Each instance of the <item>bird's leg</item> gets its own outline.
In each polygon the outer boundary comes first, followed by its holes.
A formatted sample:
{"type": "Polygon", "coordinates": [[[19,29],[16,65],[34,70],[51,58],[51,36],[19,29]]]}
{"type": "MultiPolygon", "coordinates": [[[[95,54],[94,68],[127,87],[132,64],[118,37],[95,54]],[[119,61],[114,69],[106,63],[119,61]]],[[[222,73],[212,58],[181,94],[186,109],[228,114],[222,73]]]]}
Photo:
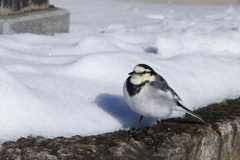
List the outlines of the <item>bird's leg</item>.
{"type": "Polygon", "coordinates": [[[161,119],[157,119],[157,133],[158,133],[161,126],[161,119]]]}
{"type": "MultiPolygon", "coordinates": [[[[160,140],[158,138],[154,138],[152,135],[153,142],[148,148],[156,147],[155,148],[155,152],[157,152],[157,144],[158,144],[160,140]]],[[[157,119],[157,135],[158,135],[161,125],[161,119],[157,119]]]]}
{"type": "MultiPolygon", "coordinates": [[[[142,119],[143,119],[143,116],[140,115],[140,118],[136,127],[134,131],[134,134],[136,132],[140,124],[142,119]]],[[[133,136],[133,134],[130,134],[128,138],[129,141],[133,136]]]]}
{"type": "Polygon", "coordinates": [[[140,118],[136,127],[134,131],[136,132],[140,124],[142,119],[143,119],[143,116],[140,115],[140,118]]]}

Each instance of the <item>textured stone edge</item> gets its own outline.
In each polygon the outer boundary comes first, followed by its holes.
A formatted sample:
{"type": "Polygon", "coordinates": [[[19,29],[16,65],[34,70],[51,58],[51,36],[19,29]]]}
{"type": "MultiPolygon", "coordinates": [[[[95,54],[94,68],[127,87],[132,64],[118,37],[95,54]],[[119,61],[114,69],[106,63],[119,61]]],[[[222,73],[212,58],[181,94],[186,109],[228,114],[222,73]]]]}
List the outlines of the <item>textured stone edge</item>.
{"type": "Polygon", "coordinates": [[[205,124],[198,122],[189,116],[182,118],[177,118],[163,121],[160,132],[156,133],[156,127],[152,127],[145,130],[138,130],[133,138],[127,140],[129,133],[128,131],[117,131],[112,133],[108,133],[100,135],[84,137],[78,136],[74,136],[70,138],[66,138],[60,137],[52,139],[48,139],[41,137],[32,137],[22,138],[14,142],[6,142],[0,146],[0,159],[42,159],[55,160],[59,159],[63,160],[68,159],[124,159],[132,160],[141,159],[176,160],[184,160],[188,159],[201,160],[223,160],[230,159],[234,160],[240,158],[240,99],[235,100],[228,100],[225,102],[218,104],[212,104],[195,112],[200,115],[206,120],[205,124]],[[157,139],[159,142],[155,143],[157,139]]]}

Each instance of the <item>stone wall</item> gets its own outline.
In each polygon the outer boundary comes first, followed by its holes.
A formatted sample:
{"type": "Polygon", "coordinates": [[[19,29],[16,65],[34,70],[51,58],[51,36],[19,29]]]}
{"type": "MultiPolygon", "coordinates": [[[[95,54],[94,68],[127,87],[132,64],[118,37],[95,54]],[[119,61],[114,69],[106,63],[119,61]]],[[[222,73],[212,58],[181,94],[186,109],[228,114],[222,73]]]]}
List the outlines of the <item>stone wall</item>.
{"type": "Polygon", "coordinates": [[[40,137],[34,137],[22,138],[15,142],[6,142],[0,146],[0,160],[31,159],[60,160],[83,159],[109,159],[113,160],[117,159],[126,160],[135,160],[144,159],[149,160],[153,159],[160,160],[238,160],[240,156],[240,99],[233,100],[227,100],[219,104],[212,104],[195,112],[200,115],[205,119],[206,123],[204,124],[189,116],[182,118],[171,119],[163,122],[159,133],[156,132],[156,127],[149,128],[144,131],[138,130],[133,138],[129,140],[126,138],[130,135],[128,131],[119,131],[112,133],[108,133],[101,135],[85,137],[78,136],[74,136],[70,138],[65,138],[61,137],[53,139],[47,139],[40,137]]]}

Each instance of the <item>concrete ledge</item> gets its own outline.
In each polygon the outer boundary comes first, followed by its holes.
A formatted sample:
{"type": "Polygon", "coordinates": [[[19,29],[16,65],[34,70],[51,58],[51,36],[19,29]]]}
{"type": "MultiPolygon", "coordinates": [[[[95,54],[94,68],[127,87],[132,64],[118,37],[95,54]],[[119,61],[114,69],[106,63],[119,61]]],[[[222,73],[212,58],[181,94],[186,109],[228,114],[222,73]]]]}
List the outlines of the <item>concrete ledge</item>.
{"type": "Polygon", "coordinates": [[[200,109],[194,112],[203,117],[206,122],[205,124],[197,122],[194,117],[187,115],[183,118],[170,119],[163,121],[159,132],[157,132],[157,127],[152,127],[145,130],[137,130],[134,135],[134,138],[128,139],[129,133],[126,131],[117,131],[112,133],[108,133],[100,135],[84,137],[78,136],[74,136],[70,138],[66,138],[60,137],[52,139],[48,139],[41,137],[34,137],[22,138],[14,142],[5,142],[0,147],[0,160],[32,159],[61,160],[69,159],[114,160],[239,160],[240,154],[240,98],[233,100],[226,100],[221,103],[216,103],[200,109]]]}
{"type": "Polygon", "coordinates": [[[0,17],[0,34],[25,33],[48,34],[53,34],[57,32],[68,32],[69,28],[70,12],[64,9],[54,8],[49,8],[49,9],[31,12],[19,14],[17,15],[6,16],[0,17]]]}

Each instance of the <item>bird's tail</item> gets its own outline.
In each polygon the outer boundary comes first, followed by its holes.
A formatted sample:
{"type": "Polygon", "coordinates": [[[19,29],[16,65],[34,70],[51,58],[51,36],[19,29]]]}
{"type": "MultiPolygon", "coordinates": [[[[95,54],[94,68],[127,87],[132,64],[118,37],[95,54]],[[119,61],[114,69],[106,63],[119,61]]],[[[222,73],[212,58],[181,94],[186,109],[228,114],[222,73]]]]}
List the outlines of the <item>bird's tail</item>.
{"type": "Polygon", "coordinates": [[[177,105],[183,109],[189,114],[195,117],[203,122],[205,122],[202,117],[194,113],[190,110],[182,105],[181,103],[177,101],[177,105]]]}

